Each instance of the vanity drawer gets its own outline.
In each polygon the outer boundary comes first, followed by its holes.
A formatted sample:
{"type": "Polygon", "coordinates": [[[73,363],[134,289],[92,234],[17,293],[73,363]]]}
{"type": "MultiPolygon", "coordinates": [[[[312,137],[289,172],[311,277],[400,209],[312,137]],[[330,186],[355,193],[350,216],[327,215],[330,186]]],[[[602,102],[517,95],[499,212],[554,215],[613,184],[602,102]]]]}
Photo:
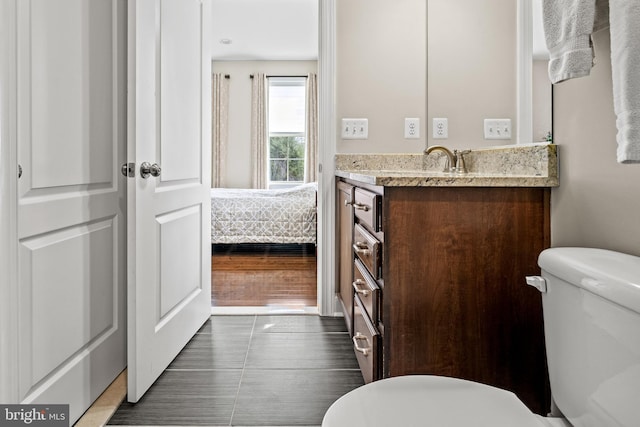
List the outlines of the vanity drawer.
{"type": "Polygon", "coordinates": [[[356,255],[368,269],[374,279],[379,279],[381,276],[381,271],[380,242],[374,237],[363,227],[359,223],[354,226],[353,249],[356,255]]]}
{"type": "Polygon", "coordinates": [[[358,296],[354,296],[354,334],[352,338],[354,349],[365,383],[369,383],[379,379],[379,346],[380,336],[378,332],[367,315],[358,296]]]}
{"type": "Polygon", "coordinates": [[[355,188],[353,205],[355,216],[362,222],[366,224],[375,232],[381,231],[382,227],[382,222],[381,218],[382,210],[382,196],[380,195],[361,188],[355,188]]]}
{"type": "Polygon", "coordinates": [[[360,260],[355,260],[354,277],[353,285],[354,295],[358,295],[363,306],[368,316],[375,325],[379,318],[378,313],[380,289],[374,280],[373,280],[360,260]]]}

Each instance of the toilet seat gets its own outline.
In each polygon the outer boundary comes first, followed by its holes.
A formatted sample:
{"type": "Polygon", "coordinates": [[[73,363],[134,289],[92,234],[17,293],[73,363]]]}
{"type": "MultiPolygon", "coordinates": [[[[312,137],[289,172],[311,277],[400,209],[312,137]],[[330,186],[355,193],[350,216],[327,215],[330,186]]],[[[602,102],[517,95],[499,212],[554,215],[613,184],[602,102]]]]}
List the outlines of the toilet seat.
{"type": "Polygon", "coordinates": [[[432,425],[445,425],[451,427],[545,427],[540,417],[534,414],[511,392],[482,384],[455,378],[432,376],[412,375],[389,378],[367,384],[348,393],[333,403],[324,416],[322,427],[386,427],[394,425],[406,427],[432,425]]]}

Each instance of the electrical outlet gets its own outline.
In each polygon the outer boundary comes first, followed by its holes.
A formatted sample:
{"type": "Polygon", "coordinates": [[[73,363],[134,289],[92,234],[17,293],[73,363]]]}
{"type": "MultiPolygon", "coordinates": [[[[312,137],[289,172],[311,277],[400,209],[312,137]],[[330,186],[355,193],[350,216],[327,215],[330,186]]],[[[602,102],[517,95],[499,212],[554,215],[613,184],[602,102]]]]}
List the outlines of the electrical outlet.
{"type": "Polygon", "coordinates": [[[484,139],[511,139],[511,119],[484,119],[484,139]]]}
{"type": "Polygon", "coordinates": [[[433,118],[433,139],[444,139],[448,138],[448,118],[433,118]]]}
{"type": "Polygon", "coordinates": [[[420,118],[405,118],[404,129],[404,139],[420,139],[420,118]]]}
{"type": "Polygon", "coordinates": [[[368,139],[368,119],[364,118],[355,119],[351,118],[343,118],[341,121],[341,135],[342,139],[368,139]]]}

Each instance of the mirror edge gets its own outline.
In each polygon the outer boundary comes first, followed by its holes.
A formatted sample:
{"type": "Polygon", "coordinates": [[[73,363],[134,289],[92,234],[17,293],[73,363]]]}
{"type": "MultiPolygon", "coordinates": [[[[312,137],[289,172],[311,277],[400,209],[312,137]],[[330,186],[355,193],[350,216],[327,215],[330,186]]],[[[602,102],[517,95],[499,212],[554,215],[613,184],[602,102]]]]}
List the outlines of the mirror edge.
{"type": "Polygon", "coordinates": [[[533,142],[532,134],[533,130],[532,95],[532,65],[531,61],[533,50],[533,37],[532,0],[518,0],[517,5],[517,99],[517,120],[518,126],[516,143],[520,144],[533,142]]]}

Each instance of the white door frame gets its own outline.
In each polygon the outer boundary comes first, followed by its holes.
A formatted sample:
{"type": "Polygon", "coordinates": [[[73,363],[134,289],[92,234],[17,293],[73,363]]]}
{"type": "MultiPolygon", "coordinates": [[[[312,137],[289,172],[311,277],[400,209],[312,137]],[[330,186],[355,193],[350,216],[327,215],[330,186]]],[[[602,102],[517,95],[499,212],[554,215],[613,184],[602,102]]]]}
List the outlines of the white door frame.
{"type": "Polygon", "coordinates": [[[0,0],[0,373],[0,403],[18,402],[18,377],[17,372],[18,326],[17,245],[17,150],[16,117],[15,109],[17,92],[16,59],[16,22],[17,0],[0,0]]]}
{"type": "Polygon", "coordinates": [[[318,59],[319,79],[319,137],[318,156],[319,160],[318,201],[318,241],[319,247],[317,272],[318,282],[318,311],[321,316],[333,316],[338,315],[335,290],[336,286],[335,213],[335,164],[334,159],[336,151],[335,81],[336,62],[335,58],[336,46],[336,15],[335,0],[319,0],[319,55],[318,59]]]}

